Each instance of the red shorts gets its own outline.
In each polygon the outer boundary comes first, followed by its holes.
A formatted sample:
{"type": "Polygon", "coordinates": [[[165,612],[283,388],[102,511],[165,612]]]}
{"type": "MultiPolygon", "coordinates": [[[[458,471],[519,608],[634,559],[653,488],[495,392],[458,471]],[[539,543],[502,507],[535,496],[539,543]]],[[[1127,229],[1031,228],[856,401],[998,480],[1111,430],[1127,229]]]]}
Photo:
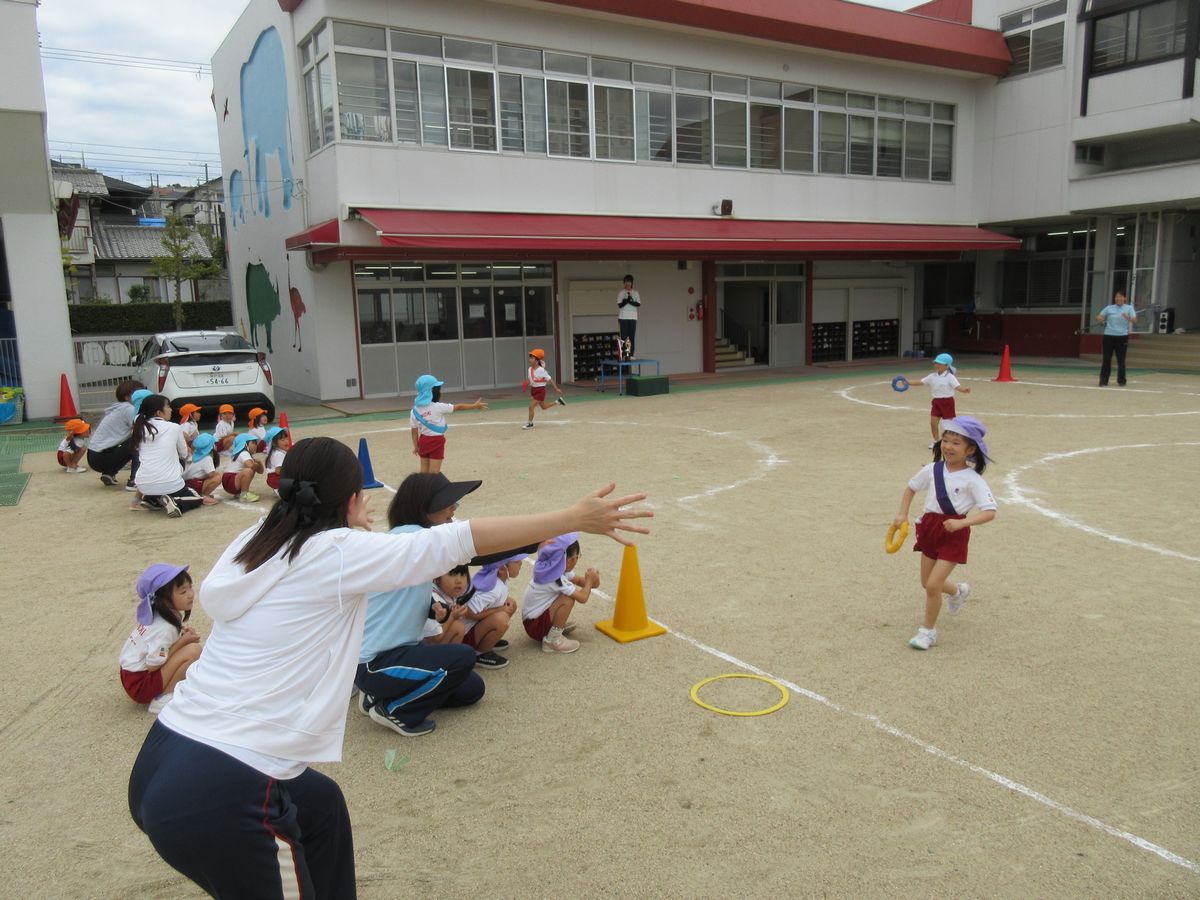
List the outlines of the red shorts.
{"type": "Polygon", "coordinates": [[[551,611],[548,609],[540,615],[534,618],[523,618],[522,621],[526,632],[533,640],[540,641],[545,638],[552,626],[551,611]]]}
{"type": "Polygon", "coordinates": [[[64,467],[64,468],[68,466],[67,456],[66,452],[59,450],[61,451],[57,451],[57,461],[59,465],[64,467]]]}
{"type": "Polygon", "coordinates": [[[478,646],[476,637],[478,628],[475,626],[465,633],[462,639],[462,643],[472,647],[477,650],[478,646]]]}
{"type": "Polygon", "coordinates": [[[266,480],[268,487],[274,490],[278,490],[280,475],[279,470],[267,473],[266,480]]]}
{"type": "Polygon", "coordinates": [[[920,552],[931,559],[948,561],[960,564],[967,563],[970,526],[955,532],[946,532],[942,523],[948,518],[962,519],[966,516],[958,515],[951,517],[940,513],[924,512],[916,527],[916,541],[913,552],[920,552]]]}
{"type": "Polygon", "coordinates": [[[531,387],[531,395],[533,400],[540,402],[545,400],[546,396],[546,388],[544,387],[531,387]]]}
{"type": "Polygon", "coordinates": [[[955,400],[952,396],[948,398],[937,398],[932,400],[930,413],[931,417],[945,419],[951,419],[955,418],[955,400]]]}
{"type": "Polygon", "coordinates": [[[446,441],[444,435],[425,435],[421,434],[418,440],[418,453],[419,457],[424,459],[443,460],[446,441]]]}
{"type": "Polygon", "coordinates": [[[222,475],[222,486],[227,493],[235,496],[240,493],[236,483],[236,478],[238,473],[232,472],[224,472],[222,475]]]}
{"type": "Polygon", "coordinates": [[[128,695],[137,703],[148,704],[156,697],[163,693],[164,686],[160,669],[147,670],[135,672],[121,669],[121,681],[128,695]]]}
{"type": "Polygon", "coordinates": [[[201,478],[185,479],[185,486],[192,489],[197,495],[202,495],[205,479],[201,478]]]}

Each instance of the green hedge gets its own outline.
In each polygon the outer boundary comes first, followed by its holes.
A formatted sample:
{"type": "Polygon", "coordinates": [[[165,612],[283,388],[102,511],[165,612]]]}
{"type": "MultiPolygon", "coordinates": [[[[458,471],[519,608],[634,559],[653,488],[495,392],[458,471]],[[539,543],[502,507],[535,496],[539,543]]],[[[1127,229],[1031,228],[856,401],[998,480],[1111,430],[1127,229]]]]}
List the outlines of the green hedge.
{"type": "MultiPolygon", "coordinates": [[[[69,305],[70,330],[74,334],[143,334],[175,330],[173,302],[151,302],[122,305],[69,305]]],[[[230,301],[190,301],[182,304],[185,329],[209,329],[232,325],[233,319],[230,301]]]]}

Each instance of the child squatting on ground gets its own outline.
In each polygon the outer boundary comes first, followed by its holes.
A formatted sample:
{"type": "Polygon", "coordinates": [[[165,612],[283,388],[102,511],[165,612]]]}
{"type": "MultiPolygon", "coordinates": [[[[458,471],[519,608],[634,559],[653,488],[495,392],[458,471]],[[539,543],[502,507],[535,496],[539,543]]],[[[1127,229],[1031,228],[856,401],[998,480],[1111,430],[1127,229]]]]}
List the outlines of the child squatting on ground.
{"type": "Polygon", "coordinates": [[[517,612],[515,601],[509,596],[508,580],[518,575],[525,554],[521,553],[505,559],[485,565],[476,572],[470,583],[474,589],[470,596],[463,598],[465,610],[465,631],[463,642],[476,649],[476,666],[498,669],[508,666],[510,660],[495,652],[502,642],[504,647],[509,646],[503,639],[512,618],[517,612]]]}
{"type": "Polygon", "coordinates": [[[74,418],[67,421],[64,425],[64,437],[58,446],[57,455],[57,461],[64,469],[67,474],[82,474],[88,470],[80,465],[87,450],[87,436],[90,431],[90,424],[80,419],[74,418]]]}
{"type": "MultiPolygon", "coordinates": [[[[464,618],[466,611],[465,601],[474,590],[468,565],[464,564],[455,567],[444,575],[434,579],[429,617],[424,626],[422,638],[425,643],[434,644],[462,643],[466,628],[464,618]]],[[[492,649],[507,648],[508,642],[502,639],[492,649]]]]}
{"type": "Polygon", "coordinates": [[[966,564],[971,527],[992,521],[996,514],[996,504],[989,487],[981,476],[989,459],[987,444],[983,441],[988,429],[982,423],[968,415],[944,422],[941,442],[935,449],[935,461],[922,468],[909,482],[902,496],[899,511],[893,523],[897,528],[906,523],[910,506],[917,492],[926,491],[924,511],[917,523],[915,551],[921,553],[921,583],[926,592],[924,621],[909,643],[914,649],[928,650],[938,642],[936,625],[942,604],[942,594],[948,594],[948,610],[953,615],[959,612],[971,589],[968,583],[959,583],[950,588],[948,580],[957,563],[966,564]]]}
{"type": "Polygon", "coordinates": [[[119,655],[120,677],[126,692],[135,702],[147,705],[150,713],[157,715],[171,700],[175,686],[184,679],[189,666],[199,658],[201,652],[200,639],[196,631],[183,623],[189,619],[194,600],[194,588],[186,567],[157,563],[148,567],[139,577],[136,588],[139,601],[136,612],[137,626],[130,634],[119,655]]]}
{"type": "Polygon", "coordinates": [[[528,409],[528,418],[524,428],[533,428],[536,408],[548,409],[556,404],[545,402],[547,384],[558,394],[555,403],[565,406],[565,400],[559,387],[553,380],[546,369],[544,363],[544,351],[539,348],[535,348],[529,352],[528,360],[527,381],[531,395],[531,399],[528,409]]]}
{"type": "Polygon", "coordinates": [[[413,446],[413,454],[420,458],[420,472],[440,472],[445,450],[445,433],[448,428],[445,421],[446,414],[466,410],[485,410],[489,407],[480,397],[472,404],[452,404],[440,402],[440,387],[444,384],[429,373],[416,379],[416,395],[410,415],[410,428],[413,446]]]}
{"type": "Polygon", "coordinates": [[[956,414],[954,396],[955,392],[970,393],[970,388],[962,386],[956,377],[953,365],[953,357],[947,353],[941,353],[933,359],[934,371],[921,379],[922,383],[930,386],[932,398],[930,416],[930,424],[932,437],[935,444],[939,439],[939,425],[941,421],[955,418],[956,414]]]}
{"type": "Polygon", "coordinates": [[[259,495],[249,490],[255,475],[264,472],[263,462],[253,459],[252,452],[258,445],[258,438],[248,433],[236,435],[231,450],[229,460],[225,467],[222,478],[222,485],[226,493],[237,499],[247,502],[256,502],[260,499],[259,495]]]}
{"type": "Polygon", "coordinates": [[[556,653],[569,653],[579,649],[580,643],[566,636],[575,627],[567,622],[576,602],[586,603],[592,590],[600,586],[600,577],[597,569],[589,568],[583,577],[576,577],[573,570],[581,555],[577,533],[568,533],[551,539],[539,549],[532,578],[523,598],[522,609],[523,624],[528,635],[541,643],[543,652],[556,653]]]}
{"type": "Polygon", "coordinates": [[[216,470],[213,458],[215,445],[215,440],[211,434],[199,433],[191,444],[190,458],[183,472],[185,485],[201,497],[203,505],[213,505],[219,502],[213,495],[216,489],[222,482],[222,473],[216,470]]]}

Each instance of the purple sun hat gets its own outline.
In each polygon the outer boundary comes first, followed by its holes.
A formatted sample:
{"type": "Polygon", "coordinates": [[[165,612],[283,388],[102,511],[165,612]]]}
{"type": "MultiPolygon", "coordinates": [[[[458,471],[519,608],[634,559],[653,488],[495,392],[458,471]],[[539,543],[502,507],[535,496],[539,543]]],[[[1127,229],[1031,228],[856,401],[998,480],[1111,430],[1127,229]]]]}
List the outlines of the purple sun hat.
{"type": "Polygon", "coordinates": [[[578,540],[578,533],[572,532],[553,538],[539,549],[532,579],[534,583],[541,584],[551,583],[561,578],[565,571],[566,549],[578,540]]]}
{"type": "Polygon", "coordinates": [[[992,461],[984,437],[987,433],[987,428],[981,421],[970,416],[962,415],[942,423],[942,432],[951,432],[959,434],[969,439],[975,443],[983,457],[990,462],[992,461]]]}
{"type": "Polygon", "coordinates": [[[499,570],[513,562],[523,562],[526,558],[525,554],[518,554],[511,557],[485,565],[479,569],[471,579],[472,586],[478,591],[487,592],[493,590],[498,579],[499,570]]]}
{"type": "Polygon", "coordinates": [[[136,589],[139,600],[136,613],[138,623],[144,626],[150,625],[153,620],[152,603],[158,590],[171,583],[182,573],[188,570],[189,566],[178,566],[160,563],[156,563],[148,567],[138,578],[136,589]]]}

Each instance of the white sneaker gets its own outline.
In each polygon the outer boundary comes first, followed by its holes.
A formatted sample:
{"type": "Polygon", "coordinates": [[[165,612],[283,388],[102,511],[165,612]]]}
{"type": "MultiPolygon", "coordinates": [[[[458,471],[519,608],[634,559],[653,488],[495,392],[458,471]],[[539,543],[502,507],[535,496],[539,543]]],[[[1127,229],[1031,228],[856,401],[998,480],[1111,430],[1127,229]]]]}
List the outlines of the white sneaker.
{"type": "Polygon", "coordinates": [[[548,653],[570,653],[578,650],[580,646],[580,642],[560,635],[556,640],[552,642],[547,638],[542,640],[542,651],[548,653]]]}
{"type": "Polygon", "coordinates": [[[958,614],[971,591],[971,586],[967,583],[956,583],[956,593],[947,598],[947,612],[952,615],[958,614]]]}
{"type": "Polygon", "coordinates": [[[80,467],[70,467],[66,469],[66,473],[73,474],[81,474],[86,473],[87,469],[80,467]]]}
{"type": "Polygon", "coordinates": [[[924,627],[919,627],[916,635],[908,642],[912,648],[920,650],[927,650],[933,647],[937,641],[937,629],[928,629],[924,627]]]}
{"type": "Polygon", "coordinates": [[[526,422],[522,427],[526,429],[529,429],[534,427],[534,423],[532,422],[526,422]]]}
{"type": "Polygon", "coordinates": [[[150,714],[157,716],[173,699],[173,693],[169,692],[158,695],[148,705],[147,709],[150,714]]]}
{"type": "Polygon", "coordinates": [[[168,495],[161,495],[160,500],[161,504],[166,513],[169,518],[180,518],[182,515],[182,511],[172,496],[168,495]]]}

